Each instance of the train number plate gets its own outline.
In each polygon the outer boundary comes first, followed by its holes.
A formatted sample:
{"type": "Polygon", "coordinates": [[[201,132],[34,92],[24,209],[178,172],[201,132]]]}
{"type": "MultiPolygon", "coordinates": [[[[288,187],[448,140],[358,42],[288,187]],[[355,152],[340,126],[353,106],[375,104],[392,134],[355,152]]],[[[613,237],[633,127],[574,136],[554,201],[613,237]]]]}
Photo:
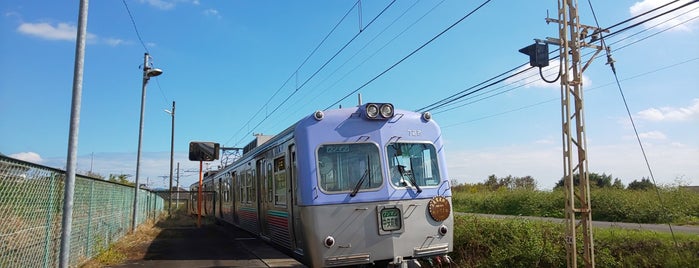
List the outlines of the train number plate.
{"type": "Polygon", "coordinates": [[[381,223],[381,227],[383,231],[389,231],[400,230],[402,226],[401,215],[400,209],[396,207],[390,208],[383,208],[380,212],[381,223]]]}

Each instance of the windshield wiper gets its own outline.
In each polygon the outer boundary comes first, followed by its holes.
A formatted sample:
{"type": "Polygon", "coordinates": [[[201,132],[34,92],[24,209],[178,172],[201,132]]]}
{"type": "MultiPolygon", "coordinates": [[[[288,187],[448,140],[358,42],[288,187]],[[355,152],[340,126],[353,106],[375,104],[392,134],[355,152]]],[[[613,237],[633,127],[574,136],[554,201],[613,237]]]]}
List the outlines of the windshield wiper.
{"type": "Polygon", "coordinates": [[[409,178],[411,183],[415,186],[416,190],[417,193],[421,193],[422,191],[420,187],[418,185],[415,178],[414,174],[414,170],[412,162],[412,158],[410,161],[409,159],[411,170],[411,171],[409,174],[409,178]]]}
{"type": "Polygon", "coordinates": [[[370,173],[371,166],[370,164],[369,157],[367,154],[367,167],[364,172],[362,176],[358,182],[355,186],[353,190],[350,194],[350,197],[355,197],[362,185],[365,180],[370,173]]]}

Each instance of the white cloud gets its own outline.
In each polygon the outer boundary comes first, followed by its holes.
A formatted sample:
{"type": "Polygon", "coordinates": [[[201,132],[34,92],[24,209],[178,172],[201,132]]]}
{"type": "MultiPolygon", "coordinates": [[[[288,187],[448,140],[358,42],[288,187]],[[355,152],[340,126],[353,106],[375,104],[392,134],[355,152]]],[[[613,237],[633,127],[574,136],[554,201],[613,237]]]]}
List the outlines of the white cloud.
{"type": "Polygon", "coordinates": [[[198,0],[140,0],[141,3],[145,3],[156,8],[163,10],[168,10],[173,9],[176,5],[178,3],[189,3],[195,5],[200,5],[200,1],[198,0]]]}
{"type": "Polygon", "coordinates": [[[38,153],[32,152],[20,152],[22,153],[18,153],[9,155],[9,157],[10,157],[21,160],[34,163],[36,164],[40,164],[44,161],[38,153]]]}
{"type": "Polygon", "coordinates": [[[115,38],[105,38],[104,37],[103,42],[111,46],[116,46],[127,43],[127,42],[121,39],[115,38]]]}
{"type": "MultiPolygon", "coordinates": [[[[22,23],[18,26],[17,31],[23,34],[33,36],[47,40],[66,41],[74,42],[76,40],[77,32],[77,27],[68,23],[58,23],[55,25],[48,23],[43,22],[39,23],[22,23]]],[[[98,43],[103,43],[112,46],[117,46],[127,44],[130,42],[117,38],[100,38],[96,35],[88,32],[86,38],[91,44],[98,43]]]]}
{"type": "Polygon", "coordinates": [[[221,15],[220,15],[218,10],[209,8],[203,11],[203,13],[205,16],[209,16],[221,19],[221,15]]]}
{"type": "Polygon", "coordinates": [[[663,133],[659,131],[649,131],[651,132],[640,133],[639,135],[641,139],[646,139],[663,140],[667,139],[667,136],[663,133]]]}
{"type": "Polygon", "coordinates": [[[698,117],[699,117],[699,99],[693,99],[692,104],[686,107],[682,107],[678,108],[672,107],[650,108],[637,113],[639,118],[644,120],[656,122],[665,121],[679,122],[684,121],[689,121],[698,117]]]}
{"type": "MultiPolygon", "coordinates": [[[[37,37],[50,40],[69,41],[73,41],[76,39],[77,31],[77,27],[73,25],[66,23],[59,23],[55,26],[48,23],[22,23],[17,29],[20,33],[37,37]]],[[[87,33],[87,39],[93,39],[97,36],[87,33]]]]}
{"type": "MultiPolygon", "coordinates": [[[[677,16],[683,13],[687,13],[675,18],[674,18],[663,24],[668,27],[676,25],[695,17],[699,16],[699,10],[687,11],[693,6],[688,6],[668,14],[657,21],[651,21],[644,24],[644,27],[649,28],[659,23],[659,21],[666,21],[662,18],[669,18],[677,16]]],[[[668,0],[646,0],[634,3],[629,9],[629,11],[632,16],[636,16],[650,10],[661,6],[669,2],[668,0]]],[[[678,2],[644,16],[638,19],[649,18],[653,16],[672,9],[689,2],[689,0],[683,0],[678,2]]],[[[694,20],[685,24],[673,28],[672,31],[691,31],[697,24],[694,20]]]]}
{"type": "Polygon", "coordinates": [[[149,5],[150,5],[159,9],[166,10],[171,9],[175,7],[175,3],[171,2],[172,1],[154,0],[141,0],[142,3],[146,3],[149,5]]]}

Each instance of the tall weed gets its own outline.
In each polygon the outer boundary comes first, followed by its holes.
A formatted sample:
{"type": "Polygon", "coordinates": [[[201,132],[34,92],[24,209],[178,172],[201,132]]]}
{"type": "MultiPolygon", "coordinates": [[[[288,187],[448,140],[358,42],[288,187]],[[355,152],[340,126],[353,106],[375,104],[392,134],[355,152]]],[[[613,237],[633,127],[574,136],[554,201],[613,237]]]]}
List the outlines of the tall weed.
{"type": "MultiPolygon", "coordinates": [[[[451,255],[458,267],[565,267],[567,260],[564,225],[545,221],[534,221],[523,219],[495,219],[468,215],[470,216],[455,216],[454,251],[451,255]]],[[[607,229],[594,228],[595,260],[597,267],[699,267],[699,242],[694,235],[675,234],[677,245],[669,234],[647,231],[625,230],[613,228],[607,229]]],[[[582,250],[582,233],[576,235],[578,248],[582,250]]],[[[582,256],[578,256],[578,266],[584,266],[582,256]]]]}

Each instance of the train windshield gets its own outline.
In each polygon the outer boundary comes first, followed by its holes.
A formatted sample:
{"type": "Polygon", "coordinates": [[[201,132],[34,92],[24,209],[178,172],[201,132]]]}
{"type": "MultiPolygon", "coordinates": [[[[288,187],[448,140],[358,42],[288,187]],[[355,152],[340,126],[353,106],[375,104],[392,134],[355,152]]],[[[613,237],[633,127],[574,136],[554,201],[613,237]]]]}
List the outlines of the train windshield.
{"type": "Polygon", "coordinates": [[[394,186],[401,187],[409,186],[414,187],[419,191],[421,186],[436,186],[441,182],[436,151],[433,144],[425,143],[390,143],[387,147],[388,160],[389,166],[389,173],[391,178],[391,182],[394,186]]]}
{"type": "Polygon", "coordinates": [[[383,180],[381,169],[380,158],[378,147],[372,143],[353,143],[351,144],[331,144],[321,145],[317,151],[318,160],[317,165],[318,174],[320,179],[320,187],[326,192],[351,192],[355,195],[359,190],[374,189],[381,187],[383,180]]]}

